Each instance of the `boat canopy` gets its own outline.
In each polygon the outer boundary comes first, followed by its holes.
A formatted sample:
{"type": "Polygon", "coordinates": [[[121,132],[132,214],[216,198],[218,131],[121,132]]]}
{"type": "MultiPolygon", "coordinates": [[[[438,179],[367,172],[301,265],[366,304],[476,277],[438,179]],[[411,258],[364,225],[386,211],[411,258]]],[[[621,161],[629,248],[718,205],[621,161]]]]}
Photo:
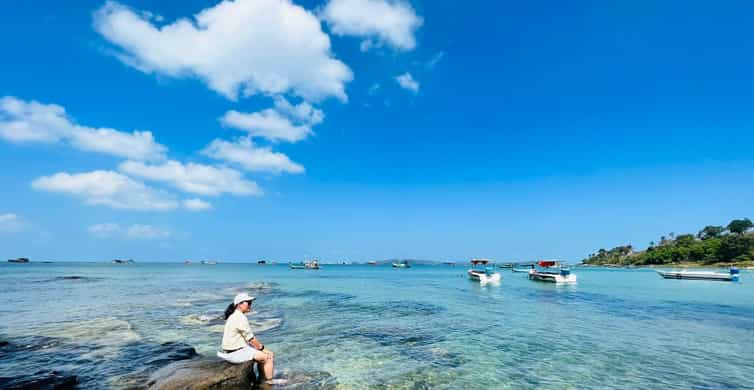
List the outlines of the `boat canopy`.
{"type": "Polygon", "coordinates": [[[478,265],[489,264],[490,262],[490,260],[486,259],[473,259],[469,262],[474,265],[478,265]]]}
{"type": "Polygon", "coordinates": [[[556,265],[557,263],[557,261],[556,261],[543,260],[538,262],[539,266],[544,267],[552,267],[556,265]]]}

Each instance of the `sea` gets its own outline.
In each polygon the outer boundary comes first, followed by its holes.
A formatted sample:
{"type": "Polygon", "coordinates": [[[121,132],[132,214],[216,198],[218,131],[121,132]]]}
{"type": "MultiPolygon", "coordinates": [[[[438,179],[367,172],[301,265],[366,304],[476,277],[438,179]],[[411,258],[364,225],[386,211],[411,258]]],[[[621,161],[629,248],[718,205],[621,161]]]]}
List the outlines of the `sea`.
{"type": "Polygon", "coordinates": [[[275,353],[278,376],[303,375],[310,379],[305,388],[351,389],[754,389],[754,272],[743,271],[739,282],[664,280],[652,269],[575,268],[578,284],[562,286],[528,280],[527,275],[500,268],[501,284],[483,286],[468,279],[465,266],[417,265],[407,269],[394,269],[387,265],[325,265],[319,270],[291,270],[286,264],[129,264],[59,263],[0,264],[0,388],[45,383],[74,376],[82,389],[122,389],[143,387],[147,376],[162,365],[194,355],[214,356],[222,338],[222,312],[235,294],[242,291],[258,297],[248,318],[260,340],[275,353]]]}

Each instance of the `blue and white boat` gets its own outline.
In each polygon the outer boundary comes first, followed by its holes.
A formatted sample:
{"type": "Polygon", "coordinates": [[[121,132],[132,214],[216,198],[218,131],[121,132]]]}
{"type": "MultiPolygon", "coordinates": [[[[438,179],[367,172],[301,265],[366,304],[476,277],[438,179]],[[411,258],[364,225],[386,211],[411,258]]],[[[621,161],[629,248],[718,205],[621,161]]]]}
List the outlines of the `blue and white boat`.
{"type": "Polygon", "coordinates": [[[500,274],[494,270],[491,266],[487,266],[491,263],[489,259],[473,259],[470,261],[472,268],[467,271],[470,279],[476,281],[480,282],[480,284],[495,283],[500,282],[501,278],[500,274]]]}
{"type": "Polygon", "coordinates": [[[720,281],[739,281],[740,272],[739,269],[735,267],[731,267],[728,273],[708,271],[690,271],[686,270],[676,271],[669,271],[655,270],[662,278],[667,279],[705,280],[720,281]]]}
{"type": "Polygon", "coordinates": [[[538,267],[530,270],[528,276],[530,280],[540,281],[561,284],[575,284],[577,281],[577,276],[571,272],[569,268],[562,266],[558,261],[540,261],[537,263],[538,267]]]}

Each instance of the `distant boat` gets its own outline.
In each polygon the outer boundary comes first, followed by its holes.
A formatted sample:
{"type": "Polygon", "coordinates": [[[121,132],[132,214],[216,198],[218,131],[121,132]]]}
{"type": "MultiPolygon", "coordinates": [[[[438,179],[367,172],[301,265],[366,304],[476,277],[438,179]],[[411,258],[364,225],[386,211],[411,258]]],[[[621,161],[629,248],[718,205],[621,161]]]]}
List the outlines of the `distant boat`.
{"type": "Polygon", "coordinates": [[[528,276],[530,280],[547,282],[559,284],[574,284],[578,281],[576,275],[571,273],[571,270],[556,261],[540,261],[536,264],[541,268],[533,268],[529,270],[528,276]]]}
{"type": "Polygon", "coordinates": [[[375,261],[368,261],[367,264],[370,265],[377,265],[377,262],[375,261]]]}
{"type": "Polygon", "coordinates": [[[267,264],[266,260],[260,260],[256,262],[258,263],[256,264],[258,264],[262,265],[267,264]]]}
{"type": "Polygon", "coordinates": [[[512,267],[511,271],[515,273],[529,273],[530,270],[534,269],[534,265],[532,264],[530,264],[528,268],[520,268],[512,267]]]}
{"type": "Polygon", "coordinates": [[[485,259],[471,259],[470,263],[471,263],[472,268],[467,271],[468,276],[471,280],[480,282],[481,284],[494,283],[498,282],[502,279],[499,273],[494,271],[494,268],[487,265],[491,265],[491,260],[485,259]]]}
{"type": "Polygon", "coordinates": [[[204,260],[200,262],[200,264],[205,265],[216,265],[217,263],[217,261],[211,260],[204,260]]]}
{"type": "Polygon", "coordinates": [[[11,263],[28,263],[31,261],[27,258],[17,258],[15,259],[8,259],[8,262],[11,263]]]}
{"type": "Polygon", "coordinates": [[[449,266],[454,266],[457,264],[454,262],[445,262],[442,264],[449,266]]]}
{"type": "Polygon", "coordinates": [[[735,267],[731,267],[728,273],[705,271],[689,271],[685,270],[679,271],[667,271],[655,270],[662,278],[667,279],[705,280],[720,281],[739,281],[739,270],[735,267]]]}
{"type": "Polygon", "coordinates": [[[509,269],[513,268],[513,264],[511,263],[505,263],[498,265],[498,268],[505,269],[509,269]]]}
{"type": "Polygon", "coordinates": [[[403,260],[399,262],[393,262],[392,265],[393,268],[410,268],[409,262],[407,260],[403,260]]]}
{"type": "Polygon", "coordinates": [[[290,270],[291,269],[313,269],[317,270],[321,268],[317,260],[312,260],[310,261],[295,263],[289,263],[290,270]]]}
{"type": "Polygon", "coordinates": [[[131,259],[126,260],[122,259],[115,259],[110,263],[115,264],[131,264],[135,263],[135,261],[131,259]]]}
{"type": "Polygon", "coordinates": [[[184,263],[185,265],[189,265],[192,264],[191,260],[185,260],[184,263]]]}

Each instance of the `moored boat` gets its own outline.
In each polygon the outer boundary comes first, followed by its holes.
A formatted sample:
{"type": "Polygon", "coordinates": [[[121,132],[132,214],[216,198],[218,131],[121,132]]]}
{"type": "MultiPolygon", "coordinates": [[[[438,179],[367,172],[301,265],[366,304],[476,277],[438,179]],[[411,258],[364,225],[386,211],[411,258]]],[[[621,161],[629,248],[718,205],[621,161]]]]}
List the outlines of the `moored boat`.
{"type": "Polygon", "coordinates": [[[527,268],[521,268],[513,267],[511,270],[512,272],[517,273],[528,273],[533,269],[535,268],[533,264],[531,264],[526,267],[527,268]]]}
{"type": "Polygon", "coordinates": [[[558,284],[574,284],[577,282],[577,278],[575,274],[572,274],[569,268],[565,267],[557,261],[541,261],[537,262],[538,268],[533,268],[529,271],[528,276],[530,280],[540,281],[558,284]]]}
{"type": "Polygon", "coordinates": [[[467,272],[470,279],[474,281],[480,282],[480,284],[495,283],[499,282],[502,279],[499,273],[494,271],[490,265],[491,261],[487,259],[472,259],[470,262],[472,267],[467,272]]]}
{"type": "Polygon", "coordinates": [[[410,266],[407,260],[403,260],[399,262],[393,262],[392,265],[393,268],[410,268],[410,266]]]}
{"type": "Polygon", "coordinates": [[[289,263],[290,270],[291,269],[320,269],[320,266],[317,260],[312,260],[310,261],[294,263],[289,263]]]}
{"type": "Polygon", "coordinates": [[[662,278],[667,279],[703,280],[722,281],[739,281],[740,272],[738,268],[732,266],[728,273],[708,271],[690,271],[686,270],[676,271],[669,271],[655,270],[662,278]]]}
{"type": "Polygon", "coordinates": [[[8,259],[8,262],[11,263],[28,263],[31,261],[27,258],[17,258],[15,259],[8,259]]]}

